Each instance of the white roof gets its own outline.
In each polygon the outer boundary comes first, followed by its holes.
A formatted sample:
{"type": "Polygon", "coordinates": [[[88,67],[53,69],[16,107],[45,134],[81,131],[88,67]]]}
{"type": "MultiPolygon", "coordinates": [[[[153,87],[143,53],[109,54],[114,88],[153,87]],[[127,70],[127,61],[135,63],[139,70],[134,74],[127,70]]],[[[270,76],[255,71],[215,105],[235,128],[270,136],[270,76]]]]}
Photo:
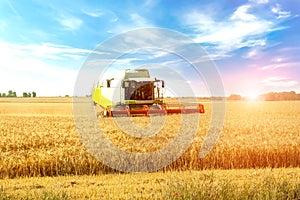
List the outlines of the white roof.
{"type": "Polygon", "coordinates": [[[132,80],[139,82],[146,81],[153,81],[151,82],[155,81],[155,78],[129,78],[127,79],[131,81],[132,80]]]}

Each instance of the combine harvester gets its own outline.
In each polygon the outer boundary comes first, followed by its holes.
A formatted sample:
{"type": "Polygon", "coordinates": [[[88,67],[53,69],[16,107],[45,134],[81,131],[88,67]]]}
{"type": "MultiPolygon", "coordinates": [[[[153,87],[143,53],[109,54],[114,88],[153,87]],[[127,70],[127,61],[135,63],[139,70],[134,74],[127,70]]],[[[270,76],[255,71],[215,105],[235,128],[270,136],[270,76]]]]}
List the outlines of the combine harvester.
{"type": "Polygon", "coordinates": [[[150,77],[149,71],[146,69],[136,69],[132,71],[128,70],[125,71],[123,76],[121,79],[113,78],[104,80],[101,84],[100,82],[93,88],[92,97],[95,105],[99,105],[104,110],[101,114],[105,117],[126,116],[132,116],[141,115],[148,116],[152,114],[161,114],[188,113],[204,113],[204,108],[203,104],[197,104],[195,108],[188,108],[182,104],[174,108],[166,104],[163,96],[165,84],[163,80],[159,80],[155,78],[150,77]]]}

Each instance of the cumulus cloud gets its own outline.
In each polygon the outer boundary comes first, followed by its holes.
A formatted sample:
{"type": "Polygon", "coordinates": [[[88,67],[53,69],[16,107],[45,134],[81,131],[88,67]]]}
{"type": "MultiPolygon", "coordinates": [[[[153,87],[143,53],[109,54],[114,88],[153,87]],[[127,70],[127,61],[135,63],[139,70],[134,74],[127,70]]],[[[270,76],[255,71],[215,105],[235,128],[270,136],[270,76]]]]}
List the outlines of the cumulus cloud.
{"type": "Polygon", "coordinates": [[[237,8],[237,9],[230,18],[232,20],[240,20],[251,21],[256,19],[256,16],[252,14],[248,13],[248,11],[251,7],[251,5],[243,5],[237,8]]]}
{"type": "Polygon", "coordinates": [[[245,6],[242,6],[237,9],[230,18],[229,20],[215,21],[211,18],[200,13],[195,12],[187,14],[185,19],[187,24],[194,29],[196,33],[194,40],[199,43],[210,44],[214,45],[214,48],[222,52],[227,52],[246,46],[253,46],[260,45],[262,46],[266,44],[265,40],[260,37],[270,31],[272,24],[268,21],[262,19],[258,19],[253,15],[248,13],[249,5],[245,6]]]}
{"type": "Polygon", "coordinates": [[[262,47],[267,45],[267,35],[272,32],[287,28],[279,25],[279,22],[275,21],[279,18],[288,17],[289,13],[282,11],[278,5],[272,10],[274,18],[266,17],[266,15],[262,15],[258,9],[258,4],[264,4],[269,2],[266,0],[250,1],[256,4],[244,4],[238,7],[227,17],[223,17],[222,19],[216,18],[214,14],[209,15],[201,10],[196,10],[188,11],[183,15],[182,23],[188,28],[193,30],[192,36],[195,41],[203,45],[210,54],[226,55],[230,52],[243,47],[262,47]],[[279,15],[277,18],[274,14],[279,15]]]}

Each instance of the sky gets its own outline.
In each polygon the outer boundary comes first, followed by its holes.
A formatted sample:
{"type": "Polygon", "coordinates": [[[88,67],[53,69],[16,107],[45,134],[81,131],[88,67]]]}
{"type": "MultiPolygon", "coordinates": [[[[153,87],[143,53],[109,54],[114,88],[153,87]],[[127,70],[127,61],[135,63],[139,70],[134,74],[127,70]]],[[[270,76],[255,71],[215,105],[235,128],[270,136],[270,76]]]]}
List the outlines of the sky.
{"type": "MultiPolygon", "coordinates": [[[[9,90],[16,91],[19,96],[24,92],[36,92],[38,96],[56,96],[73,95],[75,84],[80,71],[90,57],[100,45],[129,31],[145,28],[158,28],[177,32],[188,38],[204,50],[217,69],[224,87],[225,95],[240,94],[244,96],[253,97],[271,91],[295,91],[300,94],[300,41],[299,37],[300,27],[300,1],[294,0],[220,0],[210,1],[206,0],[172,1],[137,1],[85,1],[81,0],[73,1],[11,0],[1,0],[0,5],[0,50],[1,54],[0,65],[0,92],[5,94],[9,90]]],[[[198,96],[206,96],[213,92],[199,89],[205,86],[205,77],[193,76],[190,65],[171,52],[167,52],[161,49],[149,52],[142,49],[138,52],[125,54],[109,67],[113,69],[119,69],[116,64],[123,65],[119,68],[143,67],[151,65],[155,76],[160,76],[166,80],[166,86],[175,78],[170,72],[174,73],[192,87],[198,96]]],[[[170,90],[178,90],[177,86],[171,86],[170,90]]],[[[121,48],[122,43],[118,43],[114,48],[121,48]]],[[[99,55],[103,53],[100,48],[99,55]]],[[[162,41],[167,38],[160,38],[162,41]]]]}

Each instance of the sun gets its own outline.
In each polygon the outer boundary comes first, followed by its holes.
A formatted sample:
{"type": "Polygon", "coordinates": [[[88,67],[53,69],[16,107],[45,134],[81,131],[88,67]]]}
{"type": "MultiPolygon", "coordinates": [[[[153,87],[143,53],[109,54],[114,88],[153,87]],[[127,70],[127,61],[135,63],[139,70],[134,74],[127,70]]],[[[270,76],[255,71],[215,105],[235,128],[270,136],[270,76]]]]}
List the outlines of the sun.
{"type": "Polygon", "coordinates": [[[253,100],[251,101],[256,100],[257,100],[259,95],[256,93],[249,93],[244,96],[249,100],[253,100]]]}

